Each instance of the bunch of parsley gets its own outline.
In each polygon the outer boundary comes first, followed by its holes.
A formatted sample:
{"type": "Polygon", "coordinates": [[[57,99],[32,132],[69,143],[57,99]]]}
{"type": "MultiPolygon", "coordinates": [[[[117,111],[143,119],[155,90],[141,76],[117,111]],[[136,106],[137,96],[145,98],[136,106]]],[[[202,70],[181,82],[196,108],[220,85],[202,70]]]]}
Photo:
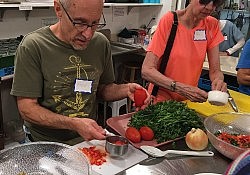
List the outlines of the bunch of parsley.
{"type": "Polygon", "coordinates": [[[138,129],[144,126],[148,126],[154,131],[155,137],[158,143],[164,142],[170,140],[177,138],[184,137],[188,131],[189,131],[193,128],[199,128],[204,129],[203,123],[201,119],[195,111],[195,110],[188,108],[186,104],[182,102],[179,102],[171,100],[169,101],[161,102],[154,105],[149,106],[143,110],[139,111],[132,116],[127,126],[132,126],[138,129]]]}

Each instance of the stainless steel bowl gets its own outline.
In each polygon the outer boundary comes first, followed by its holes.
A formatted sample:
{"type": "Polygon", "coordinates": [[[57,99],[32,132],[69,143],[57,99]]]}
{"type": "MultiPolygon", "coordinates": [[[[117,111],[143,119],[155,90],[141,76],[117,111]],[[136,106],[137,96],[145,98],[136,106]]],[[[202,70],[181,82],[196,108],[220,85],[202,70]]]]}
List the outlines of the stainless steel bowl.
{"type": "Polygon", "coordinates": [[[236,113],[217,113],[219,114],[215,114],[208,117],[204,120],[204,125],[206,129],[209,140],[214,147],[222,154],[227,157],[234,160],[235,159],[242,153],[247,150],[249,149],[245,148],[241,148],[233,145],[222,140],[215,136],[215,133],[219,131],[219,132],[236,133],[241,134],[250,135],[250,114],[236,113]]]}
{"type": "Polygon", "coordinates": [[[126,154],[128,150],[128,141],[125,137],[119,136],[115,135],[117,136],[107,136],[106,138],[106,142],[105,147],[106,151],[111,155],[109,156],[119,157],[117,156],[122,156],[126,154]],[[121,141],[123,143],[125,144],[120,144],[122,145],[116,143],[117,141],[121,141]]]}
{"type": "Polygon", "coordinates": [[[90,166],[89,162],[82,153],[78,150],[68,145],[52,142],[33,142],[31,143],[23,144],[4,150],[0,151],[0,174],[9,175],[27,174],[38,175],[73,175],[71,174],[78,175],[86,175],[90,174],[90,166]]]}

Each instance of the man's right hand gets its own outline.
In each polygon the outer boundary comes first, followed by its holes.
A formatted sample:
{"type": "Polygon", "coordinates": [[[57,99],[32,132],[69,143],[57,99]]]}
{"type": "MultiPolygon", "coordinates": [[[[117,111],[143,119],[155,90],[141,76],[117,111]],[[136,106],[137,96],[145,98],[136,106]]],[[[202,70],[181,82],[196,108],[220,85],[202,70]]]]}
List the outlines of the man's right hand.
{"type": "Polygon", "coordinates": [[[105,138],[106,132],[102,127],[97,124],[97,122],[92,119],[86,118],[77,118],[75,122],[76,122],[75,124],[76,128],[71,128],[77,131],[85,140],[91,140],[95,139],[100,140],[104,140],[105,138]]]}

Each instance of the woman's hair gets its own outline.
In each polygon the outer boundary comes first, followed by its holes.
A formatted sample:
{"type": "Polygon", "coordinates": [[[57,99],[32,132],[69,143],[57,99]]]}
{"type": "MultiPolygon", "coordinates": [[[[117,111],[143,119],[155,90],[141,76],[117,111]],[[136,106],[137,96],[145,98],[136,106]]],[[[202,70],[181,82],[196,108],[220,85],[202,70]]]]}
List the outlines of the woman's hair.
{"type": "Polygon", "coordinates": [[[218,21],[220,18],[220,12],[216,11],[215,11],[213,12],[212,12],[210,16],[211,16],[217,19],[218,21]]]}

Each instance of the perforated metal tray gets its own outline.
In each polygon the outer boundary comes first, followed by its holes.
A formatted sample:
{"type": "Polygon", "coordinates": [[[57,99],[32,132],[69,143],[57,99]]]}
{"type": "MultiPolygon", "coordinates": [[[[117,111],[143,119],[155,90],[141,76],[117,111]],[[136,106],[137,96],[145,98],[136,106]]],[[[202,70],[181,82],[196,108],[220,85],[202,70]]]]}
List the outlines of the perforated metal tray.
{"type": "Polygon", "coordinates": [[[9,175],[20,175],[18,174],[27,175],[40,175],[44,174],[49,175],[86,175],[90,174],[91,169],[88,161],[82,153],[76,149],[68,145],[52,142],[34,142],[20,145],[4,150],[0,151],[0,174],[9,175]]]}

